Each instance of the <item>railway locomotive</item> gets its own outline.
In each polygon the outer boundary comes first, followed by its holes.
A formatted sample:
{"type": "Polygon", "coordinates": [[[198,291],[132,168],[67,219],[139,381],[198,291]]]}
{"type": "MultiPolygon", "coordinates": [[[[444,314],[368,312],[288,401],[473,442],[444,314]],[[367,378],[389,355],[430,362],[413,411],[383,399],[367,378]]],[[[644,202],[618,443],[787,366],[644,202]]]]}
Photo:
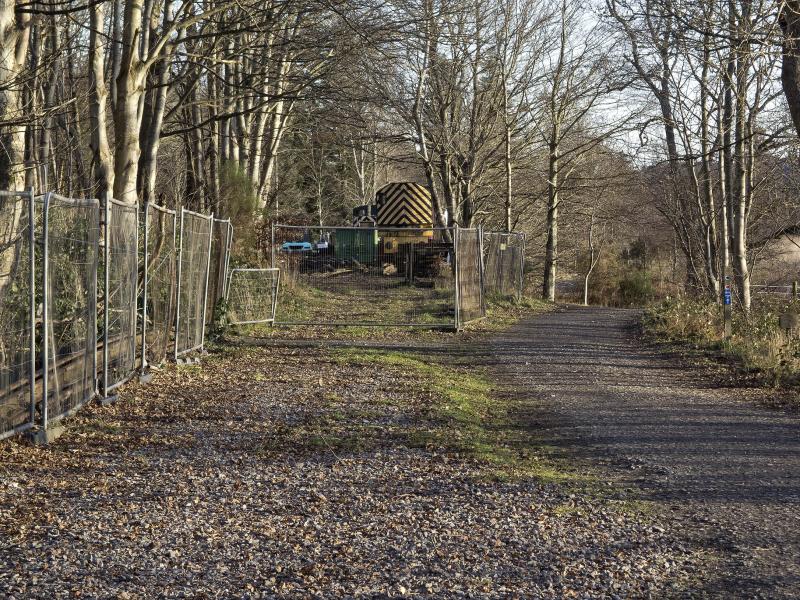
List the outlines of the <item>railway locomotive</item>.
{"type": "MultiPolygon", "coordinates": [[[[377,191],[374,204],[358,206],[353,211],[353,226],[359,229],[352,229],[352,237],[369,236],[364,242],[375,249],[377,261],[392,265],[411,282],[417,277],[427,277],[433,275],[441,264],[446,262],[452,250],[452,244],[444,241],[434,228],[435,219],[430,191],[426,186],[411,182],[396,182],[385,185],[377,191]]],[[[337,247],[343,242],[340,230],[337,247]]]]}
{"type": "Polygon", "coordinates": [[[310,273],[351,267],[385,276],[395,276],[417,286],[426,286],[423,280],[438,276],[451,260],[453,245],[434,226],[435,220],[431,194],[427,187],[413,182],[398,182],[385,185],[377,191],[374,203],[354,208],[351,227],[320,228],[308,227],[300,239],[289,238],[277,241],[286,264],[295,264],[299,272],[310,273]]]}

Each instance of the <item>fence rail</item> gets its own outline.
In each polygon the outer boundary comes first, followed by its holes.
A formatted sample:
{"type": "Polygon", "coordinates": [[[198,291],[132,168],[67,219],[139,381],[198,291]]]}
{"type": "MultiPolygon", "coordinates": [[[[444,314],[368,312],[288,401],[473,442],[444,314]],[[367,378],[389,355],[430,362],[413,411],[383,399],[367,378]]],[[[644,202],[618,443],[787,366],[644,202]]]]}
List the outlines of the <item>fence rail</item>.
{"type": "Polygon", "coordinates": [[[755,295],[763,295],[782,296],[790,298],[795,296],[797,292],[797,289],[795,285],[761,285],[753,284],[751,287],[751,293],[755,295]]]}

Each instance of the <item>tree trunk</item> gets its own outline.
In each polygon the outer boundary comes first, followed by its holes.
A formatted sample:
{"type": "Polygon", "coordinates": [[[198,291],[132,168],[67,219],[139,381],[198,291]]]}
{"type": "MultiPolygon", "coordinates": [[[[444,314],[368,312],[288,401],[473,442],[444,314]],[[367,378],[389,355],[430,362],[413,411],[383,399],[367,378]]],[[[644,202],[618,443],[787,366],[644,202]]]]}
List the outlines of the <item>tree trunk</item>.
{"type": "MultiPolygon", "coordinates": [[[[549,155],[548,182],[547,233],[547,238],[545,256],[543,288],[542,298],[551,302],[555,302],[555,283],[557,271],[558,249],[558,222],[559,200],[559,149],[557,143],[551,140],[549,155]]],[[[559,134],[555,126],[552,134],[554,140],[558,139],[559,134]]]]}
{"type": "Polygon", "coordinates": [[[114,197],[120,201],[137,202],[137,181],[140,152],[140,104],[144,91],[144,74],[140,57],[138,40],[142,29],[142,20],[143,0],[128,0],[125,4],[123,24],[122,45],[119,74],[116,80],[117,98],[114,115],[115,150],[114,155],[114,197]]]}
{"type": "Polygon", "coordinates": [[[95,179],[95,192],[99,197],[104,199],[112,196],[114,185],[114,177],[113,164],[108,137],[106,104],[108,100],[108,90],[104,81],[105,65],[104,51],[97,37],[102,35],[104,24],[104,6],[101,1],[93,5],[90,11],[90,23],[89,56],[90,63],[89,84],[90,90],[89,113],[91,132],[90,146],[93,158],[95,179]]]}
{"type": "Polygon", "coordinates": [[[784,0],[779,20],[783,33],[782,58],[782,69],[781,74],[782,86],[788,105],[793,123],[799,136],[800,134],[800,0],[784,0]]]}
{"type": "Polygon", "coordinates": [[[24,164],[25,138],[24,112],[21,103],[22,98],[20,92],[21,86],[19,81],[26,61],[30,31],[30,16],[23,14],[17,14],[15,10],[16,4],[15,0],[0,0],[0,70],[0,123],[8,123],[0,128],[0,189],[13,191],[22,190],[25,184],[25,168],[24,164]]]}

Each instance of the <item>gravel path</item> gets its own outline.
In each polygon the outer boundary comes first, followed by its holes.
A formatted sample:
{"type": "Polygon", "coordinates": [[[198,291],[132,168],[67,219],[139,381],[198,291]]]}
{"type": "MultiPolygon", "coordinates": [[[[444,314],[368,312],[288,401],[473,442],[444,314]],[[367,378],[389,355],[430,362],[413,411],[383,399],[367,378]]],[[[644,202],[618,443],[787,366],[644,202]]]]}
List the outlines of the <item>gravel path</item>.
{"type": "Polygon", "coordinates": [[[205,360],[202,369],[169,367],[148,386],[128,386],[114,407],[90,407],[70,422],[67,433],[46,449],[13,442],[0,445],[0,598],[391,598],[628,598],[684,596],[689,574],[703,558],[670,536],[663,521],[608,500],[576,493],[564,486],[528,478],[498,481],[491,466],[444,448],[411,444],[413,431],[448,425],[425,421],[434,395],[404,369],[340,362],[327,350],[273,346],[268,348],[242,348],[205,360]]]}
{"type": "Polygon", "coordinates": [[[800,591],[800,418],[794,413],[768,408],[758,402],[764,391],[717,385],[713,374],[661,353],[641,342],[637,336],[638,311],[570,307],[521,323],[487,343],[462,351],[462,360],[476,361],[490,370],[508,393],[525,396],[531,410],[520,418],[564,454],[586,458],[593,466],[601,465],[609,478],[638,487],[641,497],[655,501],[672,517],[670,529],[718,561],[710,572],[704,574],[704,593],[716,597],[797,598],[800,591]]]}

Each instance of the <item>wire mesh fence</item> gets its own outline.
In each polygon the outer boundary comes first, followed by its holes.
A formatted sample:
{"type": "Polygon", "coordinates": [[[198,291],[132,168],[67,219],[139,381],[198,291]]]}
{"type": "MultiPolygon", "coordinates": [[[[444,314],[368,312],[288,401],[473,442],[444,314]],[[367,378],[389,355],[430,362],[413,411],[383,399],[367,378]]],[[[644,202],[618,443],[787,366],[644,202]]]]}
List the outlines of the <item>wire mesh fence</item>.
{"type": "Polygon", "coordinates": [[[455,323],[455,281],[452,266],[453,248],[452,231],[441,229],[330,227],[307,227],[274,225],[272,249],[273,265],[281,270],[281,282],[275,323],[284,325],[309,324],[344,325],[453,327],[455,323]]]}
{"type": "Polygon", "coordinates": [[[266,323],[274,323],[279,290],[280,274],[279,269],[251,269],[235,268],[230,271],[230,276],[227,288],[227,303],[228,317],[230,324],[235,325],[266,323]]]}
{"type": "Polygon", "coordinates": [[[103,392],[107,397],[111,391],[126,381],[134,374],[136,367],[138,257],[138,206],[134,203],[124,203],[113,199],[105,203],[104,218],[104,231],[103,332],[103,358],[102,381],[103,392]]]}
{"type": "MultiPolygon", "coordinates": [[[[140,265],[139,206],[111,200],[102,209],[99,200],[66,198],[52,192],[35,197],[33,192],[0,192],[0,439],[38,426],[40,431],[74,412],[102,390],[106,396],[137,372],[137,355],[141,347],[142,367],[163,362],[172,347],[176,357],[203,348],[205,317],[211,294],[218,298],[230,293],[228,271],[233,230],[230,222],[183,210],[181,216],[181,251],[177,251],[177,212],[154,205],[145,205],[142,215],[144,230],[140,265]],[[140,276],[142,284],[142,338],[137,325],[137,306],[140,276]],[[218,247],[212,274],[211,259],[214,228],[218,247]],[[211,292],[208,280],[213,277],[217,285],[211,292]]],[[[273,269],[243,270],[233,277],[235,322],[268,322],[274,318],[279,274],[273,269]]]]}
{"type": "Polygon", "coordinates": [[[43,361],[42,398],[42,423],[47,425],[71,413],[93,397],[95,391],[97,332],[97,281],[99,242],[99,201],[92,199],[71,199],[49,193],[37,199],[42,208],[42,219],[40,236],[43,246],[42,268],[41,272],[43,293],[42,312],[41,351],[43,361]]]}
{"type": "Polygon", "coordinates": [[[485,294],[521,299],[523,294],[525,238],[521,233],[484,232],[484,290],[485,294]]]}
{"type": "Polygon", "coordinates": [[[751,293],[755,296],[764,296],[766,297],[770,296],[788,298],[792,298],[796,293],[796,288],[792,285],[767,285],[751,284],[751,293]]]}
{"type": "Polygon", "coordinates": [[[457,322],[459,327],[464,324],[485,316],[485,309],[483,289],[483,252],[482,247],[483,237],[480,229],[465,229],[459,228],[454,231],[455,238],[457,297],[457,322]]]}
{"type": "Polygon", "coordinates": [[[34,207],[33,192],[0,192],[0,439],[33,428],[35,417],[35,296],[34,207]]]}
{"type": "Polygon", "coordinates": [[[170,349],[174,343],[173,334],[176,312],[177,270],[176,211],[148,203],[144,208],[143,262],[142,307],[142,347],[143,367],[162,364],[166,359],[170,349]]]}
{"type": "Polygon", "coordinates": [[[188,353],[202,349],[205,335],[205,316],[207,309],[207,295],[210,271],[210,262],[212,242],[213,217],[181,209],[180,243],[178,269],[178,279],[175,342],[174,350],[176,359],[188,353]]]}
{"type": "Polygon", "coordinates": [[[233,227],[230,220],[215,219],[213,221],[213,232],[207,307],[206,316],[206,322],[211,323],[214,318],[215,311],[220,300],[226,298],[231,247],[233,239],[233,227]]]}

